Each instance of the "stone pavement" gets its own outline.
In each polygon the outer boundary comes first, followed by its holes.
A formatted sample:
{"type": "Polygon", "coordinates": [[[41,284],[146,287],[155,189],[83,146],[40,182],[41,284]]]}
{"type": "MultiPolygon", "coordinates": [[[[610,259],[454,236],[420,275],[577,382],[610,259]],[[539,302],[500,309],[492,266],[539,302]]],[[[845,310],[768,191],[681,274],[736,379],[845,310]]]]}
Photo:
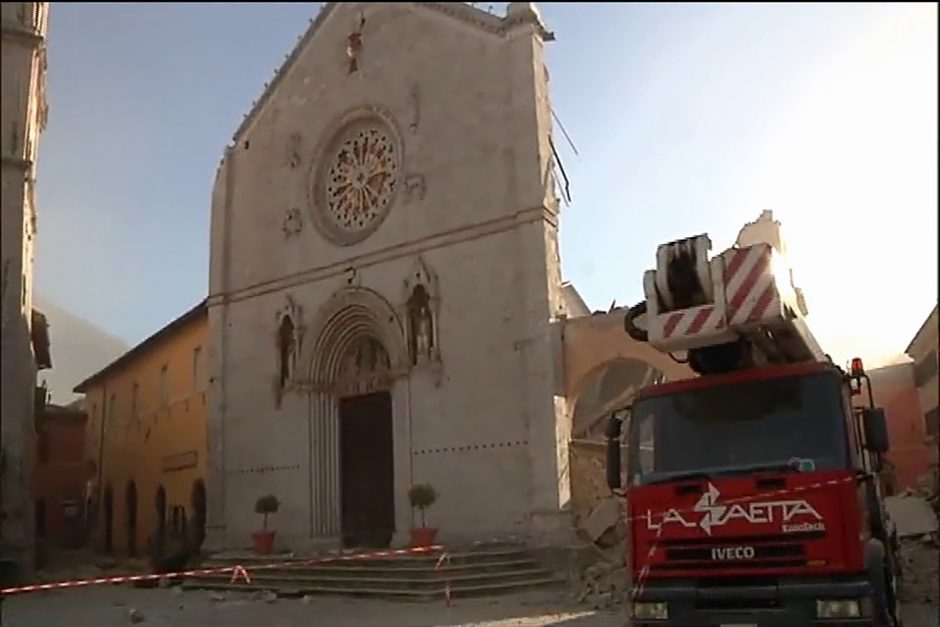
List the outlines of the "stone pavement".
{"type": "Polygon", "coordinates": [[[494,627],[623,627],[623,614],[612,610],[594,611],[589,607],[565,601],[563,594],[540,591],[482,599],[457,600],[452,607],[446,607],[443,601],[426,603],[322,597],[310,597],[306,599],[278,599],[270,603],[244,595],[225,595],[224,600],[211,593],[170,589],[139,589],[123,586],[114,586],[39,593],[9,598],[4,601],[2,624],[6,627],[124,627],[137,623],[143,627],[455,627],[463,626],[494,627]]]}
{"type": "MultiPolygon", "coordinates": [[[[410,602],[318,596],[304,599],[277,599],[271,601],[247,594],[210,592],[160,588],[141,589],[124,586],[102,586],[13,596],[3,600],[1,623],[5,627],[121,627],[138,623],[143,627],[552,627],[623,627],[625,623],[622,609],[591,610],[591,605],[575,603],[564,591],[541,590],[489,598],[456,599],[452,607],[445,606],[444,601],[410,602]]],[[[937,627],[937,549],[932,544],[904,544],[906,580],[903,594],[905,627],[937,627]]]]}
{"type": "MultiPolygon", "coordinates": [[[[3,604],[2,624],[6,627],[122,627],[135,624],[147,627],[515,627],[623,627],[625,623],[622,612],[614,610],[593,611],[587,606],[565,601],[562,595],[540,591],[494,598],[459,600],[450,608],[442,602],[422,603],[318,597],[305,600],[279,599],[270,603],[243,595],[227,595],[224,600],[213,600],[211,593],[178,591],[173,589],[138,589],[114,586],[41,593],[8,598],[3,604]]],[[[909,601],[904,607],[905,627],[936,627],[937,604],[909,601]]]]}

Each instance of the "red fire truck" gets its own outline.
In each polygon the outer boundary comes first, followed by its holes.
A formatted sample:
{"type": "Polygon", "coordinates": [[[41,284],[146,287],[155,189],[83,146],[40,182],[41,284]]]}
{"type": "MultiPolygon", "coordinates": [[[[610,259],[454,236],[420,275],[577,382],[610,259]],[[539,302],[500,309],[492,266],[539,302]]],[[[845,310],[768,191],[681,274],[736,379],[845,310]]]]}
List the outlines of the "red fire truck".
{"type": "Polygon", "coordinates": [[[658,246],[656,268],[644,274],[645,301],[628,310],[624,328],[633,337],[688,363],[698,377],[651,386],[639,392],[630,407],[613,414],[607,425],[607,480],[612,491],[625,497],[632,579],[631,609],[634,627],[706,627],[899,626],[897,540],[885,509],[878,475],[888,443],[885,413],[876,406],[860,359],[843,371],[821,350],[806,325],[807,308],[786,264],[778,225],[766,211],[753,230],[744,230],[735,246],[710,259],[711,240],[704,234],[658,246]],[[627,451],[622,473],[621,451],[627,451]]]}

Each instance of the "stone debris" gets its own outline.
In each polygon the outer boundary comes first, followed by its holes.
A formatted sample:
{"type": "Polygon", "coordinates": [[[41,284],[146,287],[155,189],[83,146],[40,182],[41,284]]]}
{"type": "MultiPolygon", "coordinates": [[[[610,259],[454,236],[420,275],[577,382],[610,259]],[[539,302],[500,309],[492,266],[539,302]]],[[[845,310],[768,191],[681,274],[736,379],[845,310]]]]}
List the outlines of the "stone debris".
{"type": "Polygon", "coordinates": [[[579,531],[579,536],[586,541],[590,542],[595,558],[593,563],[584,568],[577,579],[579,590],[575,597],[579,603],[587,603],[597,610],[618,606],[624,602],[630,583],[630,575],[626,562],[627,538],[626,530],[622,516],[622,502],[617,497],[604,500],[587,516],[579,531]]]}
{"type": "Polygon", "coordinates": [[[582,527],[592,542],[596,543],[601,542],[605,535],[614,530],[615,530],[623,514],[623,507],[619,499],[610,498],[603,501],[591,512],[582,525],[582,527]]]}
{"type": "Polygon", "coordinates": [[[304,595],[302,598],[302,603],[306,605],[309,605],[314,602],[314,598],[310,595],[304,595]]]}
{"type": "Polygon", "coordinates": [[[900,544],[900,557],[902,574],[901,583],[901,600],[906,602],[925,603],[935,604],[940,602],[940,592],[938,592],[938,578],[940,574],[938,567],[940,560],[940,541],[934,536],[927,535],[916,538],[903,539],[900,544]]]}
{"type": "Polygon", "coordinates": [[[208,593],[208,597],[211,601],[218,602],[222,602],[226,600],[227,596],[224,592],[216,591],[212,591],[208,593]]]}
{"type": "Polygon", "coordinates": [[[145,620],[143,615],[140,611],[135,608],[129,608],[127,612],[127,616],[130,623],[135,624],[141,623],[145,620]]]}
{"type": "Polygon", "coordinates": [[[938,523],[937,516],[926,499],[922,497],[910,494],[885,497],[885,507],[896,526],[898,537],[903,538],[936,533],[938,529],[938,523]]]}
{"type": "Polygon", "coordinates": [[[278,598],[276,593],[272,591],[264,591],[262,598],[264,602],[269,604],[275,602],[278,598]]]}

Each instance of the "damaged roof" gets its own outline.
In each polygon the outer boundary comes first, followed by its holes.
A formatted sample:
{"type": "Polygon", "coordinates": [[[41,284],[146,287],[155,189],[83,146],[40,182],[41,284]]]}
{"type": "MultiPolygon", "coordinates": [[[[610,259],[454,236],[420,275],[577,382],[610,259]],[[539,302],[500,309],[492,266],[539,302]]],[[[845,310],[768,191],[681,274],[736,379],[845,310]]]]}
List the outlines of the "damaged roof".
{"type": "MultiPolygon", "coordinates": [[[[512,5],[531,5],[531,3],[508,3],[506,17],[499,17],[469,4],[457,2],[416,2],[407,4],[430,10],[477,27],[481,30],[501,37],[514,25],[525,22],[533,23],[544,41],[554,41],[554,34],[546,29],[536,9],[532,5],[531,10],[515,9],[512,5]]],[[[248,129],[271,98],[284,76],[291,70],[324,23],[337,8],[340,2],[328,2],[323,5],[316,16],[310,20],[310,25],[300,38],[279,68],[275,70],[274,75],[270,82],[266,83],[260,96],[252,105],[233,135],[232,144],[237,143],[241,137],[248,129]]]]}

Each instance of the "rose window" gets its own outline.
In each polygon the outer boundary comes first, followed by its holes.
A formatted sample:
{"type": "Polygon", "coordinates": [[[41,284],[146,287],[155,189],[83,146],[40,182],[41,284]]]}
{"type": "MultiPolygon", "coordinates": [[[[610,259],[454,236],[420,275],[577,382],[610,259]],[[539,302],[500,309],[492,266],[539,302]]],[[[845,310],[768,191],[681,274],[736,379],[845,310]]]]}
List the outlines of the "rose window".
{"type": "Polygon", "coordinates": [[[339,231],[351,234],[368,230],[378,223],[388,210],[397,183],[399,166],[396,146],[391,136],[381,127],[370,125],[355,127],[341,137],[326,168],[324,186],[326,216],[339,231]]]}

